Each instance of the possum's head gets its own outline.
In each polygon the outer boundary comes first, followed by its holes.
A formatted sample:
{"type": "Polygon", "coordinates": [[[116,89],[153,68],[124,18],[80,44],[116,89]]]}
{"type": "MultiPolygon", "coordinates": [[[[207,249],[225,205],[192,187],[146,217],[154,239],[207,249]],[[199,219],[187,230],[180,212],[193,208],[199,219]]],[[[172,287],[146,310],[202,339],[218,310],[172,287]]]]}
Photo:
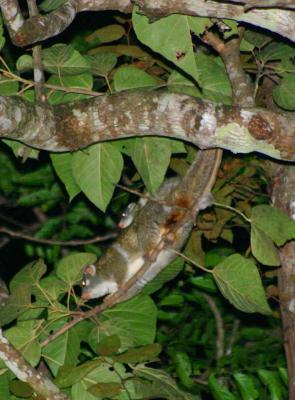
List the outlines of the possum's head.
{"type": "Polygon", "coordinates": [[[127,206],[126,210],[122,213],[121,218],[117,225],[120,229],[123,229],[127,227],[132,223],[136,213],[137,205],[136,203],[132,202],[127,206]]]}
{"type": "Polygon", "coordinates": [[[118,288],[116,281],[106,280],[101,278],[97,269],[95,265],[88,265],[84,270],[82,281],[81,280],[82,293],[81,297],[85,300],[89,300],[95,298],[99,298],[107,294],[115,292],[118,288]]]}
{"type": "Polygon", "coordinates": [[[139,210],[146,205],[147,201],[147,198],[141,197],[139,201],[137,203],[133,202],[132,202],[127,206],[126,210],[122,213],[121,218],[117,226],[121,229],[127,228],[133,221],[139,210]]]}

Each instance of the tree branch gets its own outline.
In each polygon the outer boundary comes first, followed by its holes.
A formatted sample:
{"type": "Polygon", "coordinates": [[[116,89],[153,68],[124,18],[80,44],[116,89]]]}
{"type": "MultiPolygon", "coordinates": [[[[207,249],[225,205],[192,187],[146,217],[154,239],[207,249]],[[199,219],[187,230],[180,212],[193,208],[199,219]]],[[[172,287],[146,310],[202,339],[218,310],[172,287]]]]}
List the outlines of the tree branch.
{"type": "MultiPolygon", "coordinates": [[[[283,1],[277,0],[230,0],[225,0],[225,2],[230,3],[244,4],[245,8],[245,10],[249,10],[253,8],[277,8],[290,9],[294,10],[295,8],[294,0],[285,0],[283,1]]],[[[224,0],[220,0],[218,1],[222,1],[224,0]]]]}
{"type": "MultiPolygon", "coordinates": [[[[287,9],[295,8],[291,1],[286,2],[273,0],[267,4],[267,0],[257,1],[242,1],[228,0],[227,2],[200,0],[189,1],[179,0],[135,0],[134,3],[139,6],[139,11],[154,19],[177,13],[182,14],[195,16],[234,19],[239,22],[245,22],[277,33],[291,40],[295,41],[295,32],[293,28],[295,20],[295,14],[287,9]],[[281,7],[273,10],[268,9],[271,7],[281,7]],[[261,9],[251,9],[258,7],[261,9]]],[[[132,0],[70,0],[55,10],[47,14],[34,17],[24,20],[21,14],[20,9],[16,0],[3,0],[0,3],[1,9],[12,40],[15,45],[21,46],[25,46],[57,35],[66,29],[71,23],[78,12],[87,11],[94,11],[117,10],[124,13],[128,13],[132,12],[133,4],[132,0]]]]}
{"type": "Polygon", "coordinates": [[[40,395],[46,399],[57,400],[66,400],[69,398],[60,391],[58,387],[52,383],[53,382],[36,370],[27,362],[19,352],[12,347],[8,341],[3,335],[0,329],[0,357],[4,362],[8,368],[12,371],[19,380],[23,381],[28,383],[36,393],[40,395]]]}
{"type": "Polygon", "coordinates": [[[104,241],[115,238],[117,235],[117,233],[110,233],[106,235],[102,236],[97,236],[89,239],[77,240],[72,240],[66,241],[47,239],[39,238],[25,234],[21,232],[16,232],[9,229],[5,227],[0,227],[0,232],[14,238],[24,239],[33,242],[43,244],[51,245],[70,246],[76,246],[90,244],[104,241]]]}
{"type": "Polygon", "coordinates": [[[32,104],[21,98],[11,97],[0,97],[0,137],[17,140],[30,146],[51,151],[68,151],[80,149],[96,142],[136,136],[144,136],[151,135],[172,137],[191,142],[202,149],[221,147],[230,150],[235,153],[247,153],[253,151],[257,151],[274,158],[286,160],[295,160],[295,118],[283,113],[277,113],[260,108],[244,108],[215,104],[181,94],[176,94],[159,91],[130,91],[110,95],[106,95],[86,100],[53,106],[38,103],[32,104]]]}

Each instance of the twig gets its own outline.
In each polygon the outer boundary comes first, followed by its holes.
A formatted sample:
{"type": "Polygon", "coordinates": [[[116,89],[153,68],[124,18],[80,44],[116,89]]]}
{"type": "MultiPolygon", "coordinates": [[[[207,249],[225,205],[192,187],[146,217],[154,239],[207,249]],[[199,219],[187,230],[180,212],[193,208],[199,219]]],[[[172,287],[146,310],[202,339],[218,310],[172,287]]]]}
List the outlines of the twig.
{"type": "MultiPolygon", "coordinates": [[[[61,91],[68,93],[74,93],[83,94],[95,97],[96,96],[101,96],[105,94],[103,93],[94,91],[86,89],[76,88],[70,88],[62,86],[54,85],[46,83],[42,83],[42,87],[43,86],[50,89],[61,91]]],[[[39,86],[40,84],[39,82],[35,82],[27,79],[25,79],[13,73],[6,70],[0,69],[0,71],[3,75],[4,77],[8,77],[9,79],[17,81],[27,85],[29,85],[29,87],[34,86],[39,86]]]]}
{"type": "Polygon", "coordinates": [[[85,319],[87,317],[83,317],[85,316],[85,312],[80,314],[84,314],[84,315],[75,317],[64,325],[61,328],[54,332],[50,335],[42,342],[40,344],[41,348],[45,347],[56,338],[58,337],[67,331],[79,322],[85,319]]]}
{"type": "Polygon", "coordinates": [[[97,236],[90,239],[78,240],[72,240],[66,241],[47,239],[37,238],[33,236],[28,235],[21,232],[16,232],[9,229],[5,227],[0,227],[0,233],[3,233],[8,235],[11,237],[23,239],[33,242],[38,243],[50,245],[71,246],[76,246],[90,244],[105,241],[117,237],[117,233],[114,232],[112,233],[107,234],[103,236],[97,236]]]}
{"type": "Polygon", "coordinates": [[[218,367],[220,363],[220,359],[224,356],[224,327],[223,320],[221,314],[218,309],[215,302],[211,296],[207,294],[203,293],[202,294],[203,298],[204,297],[208,304],[214,316],[216,323],[217,334],[216,341],[216,355],[217,365],[218,367]]]}
{"type": "Polygon", "coordinates": [[[227,346],[225,351],[225,355],[228,356],[232,353],[232,350],[236,336],[240,324],[240,320],[239,319],[235,319],[233,325],[231,334],[229,337],[227,346]]]}
{"type": "Polygon", "coordinates": [[[217,207],[225,209],[237,214],[243,218],[247,223],[251,223],[251,220],[244,214],[239,210],[234,208],[234,207],[229,206],[221,203],[214,202],[213,205],[217,207]]]}
{"type": "MultiPolygon", "coordinates": [[[[142,193],[136,190],[132,189],[120,184],[116,184],[117,187],[120,188],[125,191],[135,195],[146,200],[155,202],[159,204],[167,206],[171,206],[171,203],[168,202],[164,200],[161,200],[156,197],[151,196],[147,193],[142,193]]],[[[183,207],[179,205],[173,205],[174,208],[181,209],[188,209],[185,207],[183,207]]]]}
{"type": "Polygon", "coordinates": [[[212,271],[199,264],[198,264],[193,260],[190,258],[186,256],[182,253],[178,251],[174,250],[173,250],[176,254],[191,264],[204,271],[210,273],[212,273],[212,271]]]}
{"type": "MultiPolygon", "coordinates": [[[[36,98],[38,101],[45,102],[46,99],[44,87],[45,78],[44,73],[42,62],[42,45],[35,45],[32,50],[33,58],[34,76],[34,80],[36,84],[35,88],[36,98]]],[[[35,0],[27,0],[30,18],[34,17],[39,15],[39,11],[35,0]]]]}

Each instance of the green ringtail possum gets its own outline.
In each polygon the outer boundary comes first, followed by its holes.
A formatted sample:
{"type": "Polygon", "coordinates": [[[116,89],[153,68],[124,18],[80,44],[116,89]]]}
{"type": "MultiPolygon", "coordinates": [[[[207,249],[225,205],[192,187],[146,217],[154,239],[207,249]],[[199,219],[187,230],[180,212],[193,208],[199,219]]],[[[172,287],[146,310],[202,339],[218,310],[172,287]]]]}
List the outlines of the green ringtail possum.
{"type": "Polygon", "coordinates": [[[123,216],[118,225],[123,229],[119,236],[100,258],[97,263],[86,267],[84,271],[84,276],[82,282],[82,298],[86,299],[97,298],[116,291],[120,285],[126,281],[138,271],[143,265],[149,253],[157,244],[161,237],[161,225],[165,223],[167,212],[170,212],[171,207],[161,202],[168,198],[170,193],[179,183],[179,178],[171,178],[163,184],[153,200],[142,201],[142,199],[137,203],[131,203],[132,207],[127,208],[126,212],[123,216]]]}
{"type": "Polygon", "coordinates": [[[205,192],[210,177],[209,172],[206,168],[206,162],[197,157],[182,180],[178,177],[168,179],[164,182],[154,197],[148,200],[143,198],[137,203],[133,203],[126,211],[118,225],[123,228],[119,236],[100,258],[96,264],[85,267],[82,283],[82,298],[86,300],[101,297],[115,292],[142,268],[145,263],[150,261],[150,265],[143,275],[136,284],[137,288],[136,292],[149,282],[178,255],[174,252],[181,250],[187,239],[195,222],[195,216],[198,211],[207,207],[212,204],[211,192],[205,192]],[[151,259],[151,253],[163,239],[166,240],[155,260],[151,259]],[[199,171],[199,163],[202,167],[199,171]],[[200,181],[200,188],[197,181],[200,181]]]}

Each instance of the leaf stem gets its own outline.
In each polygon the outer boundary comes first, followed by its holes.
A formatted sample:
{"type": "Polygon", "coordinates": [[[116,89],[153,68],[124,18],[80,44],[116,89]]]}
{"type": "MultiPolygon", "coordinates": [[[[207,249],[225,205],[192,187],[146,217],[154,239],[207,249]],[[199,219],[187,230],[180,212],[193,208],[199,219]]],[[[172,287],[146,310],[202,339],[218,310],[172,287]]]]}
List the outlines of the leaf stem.
{"type": "Polygon", "coordinates": [[[213,204],[214,206],[226,209],[235,213],[242,217],[247,223],[251,224],[251,221],[245,214],[238,210],[232,207],[221,203],[215,202],[213,204]]]}
{"type": "Polygon", "coordinates": [[[197,263],[190,258],[186,256],[182,253],[177,251],[178,250],[173,250],[174,252],[188,262],[200,269],[206,272],[211,273],[212,273],[212,271],[197,263]]]}

